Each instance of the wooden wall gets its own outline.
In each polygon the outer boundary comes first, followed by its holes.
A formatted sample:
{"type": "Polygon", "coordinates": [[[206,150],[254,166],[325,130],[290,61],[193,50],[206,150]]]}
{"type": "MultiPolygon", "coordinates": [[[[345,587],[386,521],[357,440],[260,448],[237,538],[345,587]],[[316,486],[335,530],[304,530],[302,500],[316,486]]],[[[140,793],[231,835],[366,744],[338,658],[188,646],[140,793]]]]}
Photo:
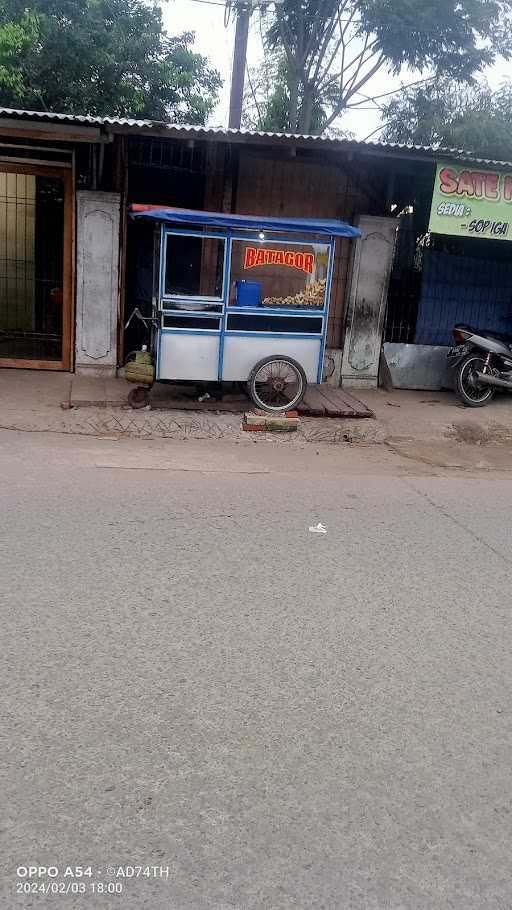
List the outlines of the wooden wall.
{"type": "MultiPolygon", "coordinates": [[[[371,214],[371,202],[364,188],[364,174],[359,180],[345,172],[341,163],[293,157],[284,158],[282,153],[270,153],[241,147],[240,151],[237,186],[235,200],[237,213],[273,216],[324,218],[338,218],[352,223],[358,214],[371,214]]],[[[351,244],[350,240],[337,240],[327,344],[332,347],[342,347],[346,306],[346,296],[351,244]]],[[[352,162],[352,174],[358,167],[352,162]]]]}

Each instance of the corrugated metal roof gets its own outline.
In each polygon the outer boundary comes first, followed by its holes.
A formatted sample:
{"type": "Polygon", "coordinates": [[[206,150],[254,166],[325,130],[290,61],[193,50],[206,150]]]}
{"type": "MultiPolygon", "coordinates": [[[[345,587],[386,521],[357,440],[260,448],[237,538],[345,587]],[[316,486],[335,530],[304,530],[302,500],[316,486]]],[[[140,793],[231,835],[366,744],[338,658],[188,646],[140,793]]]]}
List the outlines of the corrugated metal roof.
{"type": "Polygon", "coordinates": [[[321,146],[339,150],[381,153],[391,155],[396,154],[417,156],[421,155],[436,159],[444,157],[489,166],[512,167],[512,162],[479,157],[467,150],[459,149],[377,141],[364,141],[305,134],[258,131],[243,129],[231,129],[175,123],[154,120],[117,117],[101,117],[61,113],[0,108],[0,119],[5,118],[38,122],[49,122],[101,127],[145,133],[149,132],[179,136],[185,136],[223,140],[257,140],[261,142],[267,140],[280,143],[299,143],[305,145],[321,146]]]}
{"type": "Polygon", "coordinates": [[[310,142],[316,145],[322,145],[363,151],[369,149],[386,152],[414,153],[425,154],[436,158],[447,157],[480,164],[508,167],[512,167],[512,161],[504,161],[477,157],[470,152],[463,149],[459,149],[377,141],[354,140],[314,135],[256,131],[244,129],[239,130],[182,125],[169,125],[169,127],[193,134],[212,135],[229,138],[229,136],[252,137],[301,142],[310,142]]]}
{"type": "Polygon", "coordinates": [[[34,111],[4,108],[0,107],[0,118],[5,117],[38,121],[62,122],[66,123],[96,126],[133,126],[143,128],[151,128],[154,126],[165,127],[165,123],[157,121],[145,120],[139,120],[128,118],[104,117],[97,117],[89,115],[80,115],[42,111],[34,111]]]}

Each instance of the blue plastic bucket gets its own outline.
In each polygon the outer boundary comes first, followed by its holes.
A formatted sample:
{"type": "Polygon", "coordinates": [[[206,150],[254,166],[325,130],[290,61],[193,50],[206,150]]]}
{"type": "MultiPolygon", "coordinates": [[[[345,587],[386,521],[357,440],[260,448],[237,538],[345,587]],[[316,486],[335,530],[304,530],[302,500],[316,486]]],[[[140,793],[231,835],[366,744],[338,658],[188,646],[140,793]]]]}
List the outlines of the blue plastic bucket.
{"type": "Polygon", "coordinates": [[[249,282],[242,280],[238,280],[235,282],[236,286],[236,305],[240,307],[256,307],[260,306],[261,298],[261,285],[256,282],[249,282]]]}

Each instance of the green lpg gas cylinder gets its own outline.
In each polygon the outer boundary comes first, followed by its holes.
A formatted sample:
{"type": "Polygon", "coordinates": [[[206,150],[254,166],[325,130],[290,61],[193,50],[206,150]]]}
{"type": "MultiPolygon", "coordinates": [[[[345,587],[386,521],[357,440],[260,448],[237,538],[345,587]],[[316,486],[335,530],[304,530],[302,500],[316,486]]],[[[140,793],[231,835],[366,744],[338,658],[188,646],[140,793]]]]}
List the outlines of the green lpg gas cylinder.
{"type": "Polygon", "coordinates": [[[133,352],[129,355],[124,370],[124,374],[127,381],[139,384],[146,384],[150,385],[154,382],[155,376],[155,372],[152,355],[147,350],[145,345],[141,350],[133,352]]]}

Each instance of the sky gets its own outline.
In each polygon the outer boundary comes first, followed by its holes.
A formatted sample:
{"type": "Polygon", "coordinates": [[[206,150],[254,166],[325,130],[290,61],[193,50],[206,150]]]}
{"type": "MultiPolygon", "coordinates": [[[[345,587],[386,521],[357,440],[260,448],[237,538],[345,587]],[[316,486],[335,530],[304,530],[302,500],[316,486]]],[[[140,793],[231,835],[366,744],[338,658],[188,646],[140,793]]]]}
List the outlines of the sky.
{"type": "MultiPolygon", "coordinates": [[[[185,31],[195,31],[195,49],[209,58],[210,62],[220,73],[224,83],[219,102],[208,121],[210,126],[227,127],[229,100],[229,86],[235,29],[234,16],[226,29],[224,25],[224,3],[220,0],[164,0],[162,7],[167,32],[176,34],[185,31]]],[[[378,128],[380,123],[378,111],[349,111],[339,124],[342,129],[351,131],[357,139],[379,138],[378,128]]],[[[374,95],[390,91],[419,77],[404,73],[401,78],[395,78],[381,70],[365,88],[365,93],[374,95]]],[[[248,67],[256,67],[261,59],[261,46],[257,24],[257,16],[253,16],[248,47],[248,67]]],[[[498,87],[504,79],[512,77],[512,64],[501,61],[485,74],[492,87],[498,87]]]]}

